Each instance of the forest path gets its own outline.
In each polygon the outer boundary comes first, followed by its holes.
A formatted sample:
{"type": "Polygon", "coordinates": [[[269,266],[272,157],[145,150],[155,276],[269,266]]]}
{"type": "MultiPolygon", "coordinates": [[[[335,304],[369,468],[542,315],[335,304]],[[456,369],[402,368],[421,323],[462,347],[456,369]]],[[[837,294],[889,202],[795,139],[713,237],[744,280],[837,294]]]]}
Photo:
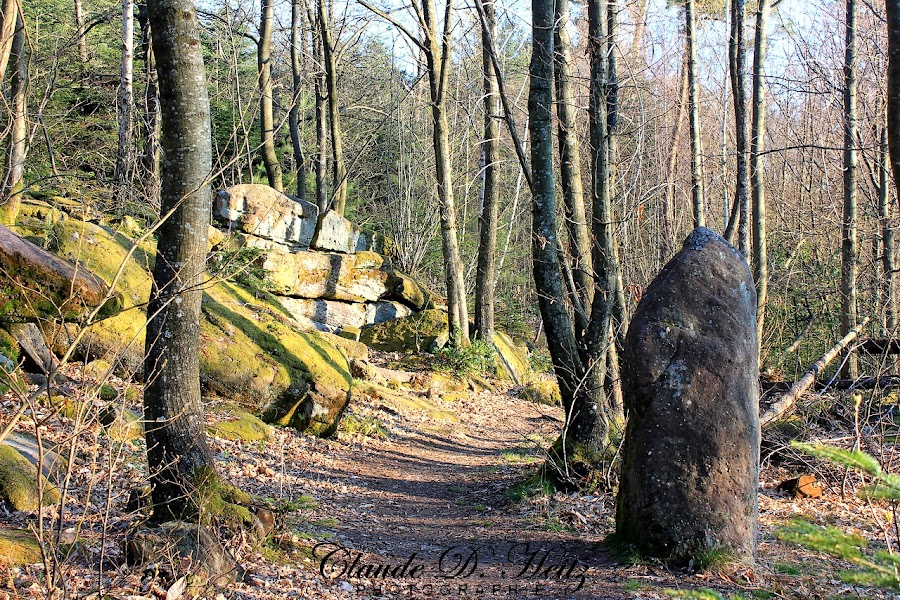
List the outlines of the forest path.
{"type": "MultiPolygon", "coordinates": [[[[321,569],[354,598],[622,598],[622,566],[615,567],[607,549],[602,544],[612,510],[610,497],[579,497],[571,515],[553,514],[548,498],[512,503],[505,492],[535,471],[544,450],[560,432],[562,410],[521,400],[505,392],[481,392],[442,406],[459,416],[459,422],[419,414],[398,414],[387,440],[346,436],[324,456],[312,457],[305,469],[309,491],[320,503],[311,522],[324,526],[324,533],[334,535],[316,551],[319,557],[332,553],[321,569]],[[389,568],[388,576],[376,576],[378,566],[389,568]]],[[[376,414],[385,408],[374,403],[376,414]]]]}

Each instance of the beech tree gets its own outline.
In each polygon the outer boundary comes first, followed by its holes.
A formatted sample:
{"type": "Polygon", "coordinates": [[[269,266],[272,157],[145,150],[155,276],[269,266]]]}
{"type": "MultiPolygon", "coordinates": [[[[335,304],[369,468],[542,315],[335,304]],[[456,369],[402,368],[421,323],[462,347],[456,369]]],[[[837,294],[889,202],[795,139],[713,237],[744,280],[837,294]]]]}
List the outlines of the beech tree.
{"type": "Polygon", "coordinates": [[[283,190],[282,168],[276,152],[274,140],[273,85],[271,76],[272,60],[272,36],[274,13],[274,0],[261,0],[260,30],[257,50],[260,94],[260,121],[261,151],[269,185],[279,191],[283,190]]]}
{"type": "Polygon", "coordinates": [[[199,375],[199,341],[202,291],[199,286],[204,278],[211,196],[208,178],[211,171],[210,111],[196,9],[192,0],[149,0],[148,12],[159,76],[159,98],[162,117],[161,142],[164,165],[161,182],[161,211],[164,219],[158,230],[157,254],[147,315],[144,406],[148,460],[155,519],[187,516],[198,510],[196,490],[214,484],[218,477],[207,437],[202,410],[199,375]]]}

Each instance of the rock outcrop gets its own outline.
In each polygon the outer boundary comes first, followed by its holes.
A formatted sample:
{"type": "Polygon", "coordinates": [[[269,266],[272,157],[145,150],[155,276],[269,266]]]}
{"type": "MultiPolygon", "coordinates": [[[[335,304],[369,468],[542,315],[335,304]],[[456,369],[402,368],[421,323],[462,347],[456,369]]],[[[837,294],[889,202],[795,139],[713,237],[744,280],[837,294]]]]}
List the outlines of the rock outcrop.
{"type": "Polygon", "coordinates": [[[680,252],[666,265],[645,292],[631,322],[624,345],[622,371],[624,402],[628,414],[615,529],[620,541],[635,548],[641,555],[678,563],[701,562],[714,553],[750,560],[755,556],[760,432],[758,416],[758,348],[756,328],[756,296],[753,281],[745,261],[732,246],[711,230],[700,228],[691,233],[680,252]]]}
{"type": "Polygon", "coordinates": [[[316,205],[286,195],[268,186],[251,184],[242,184],[220,191],[215,197],[213,215],[216,220],[224,224],[227,229],[237,230],[256,237],[302,248],[309,248],[315,232],[319,213],[316,205]]]}

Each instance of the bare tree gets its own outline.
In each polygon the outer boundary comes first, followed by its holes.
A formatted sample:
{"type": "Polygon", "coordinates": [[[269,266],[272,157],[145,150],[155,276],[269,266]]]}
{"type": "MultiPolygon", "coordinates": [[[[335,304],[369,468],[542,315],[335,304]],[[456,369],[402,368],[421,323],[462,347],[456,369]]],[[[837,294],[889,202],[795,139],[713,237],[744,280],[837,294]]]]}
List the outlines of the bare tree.
{"type": "Polygon", "coordinates": [[[159,70],[159,88],[162,123],[161,143],[167,166],[162,172],[161,207],[165,219],[158,229],[158,247],[148,311],[146,342],[144,409],[146,422],[147,450],[155,518],[180,517],[196,509],[191,493],[217,475],[213,455],[209,447],[202,410],[199,375],[199,340],[202,291],[199,286],[204,276],[211,197],[208,181],[212,159],[209,103],[196,11],[192,0],[150,0],[148,4],[153,46],[159,70]]]}
{"type": "Polygon", "coordinates": [[[496,20],[494,2],[489,0],[482,5],[487,26],[482,29],[482,63],[484,98],[484,131],[482,144],[483,168],[483,183],[481,213],[479,223],[479,240],[476,279],[475,304],[475,327],[480,339],[491,341],[494,334],[494,302],[496,279],[496,253],[500,190],[499,182],[500,152],[499,126],[500,112],[499,88],[492,62],[493,45],[492,41],[496,36],[496,20]]]}
{"type": "Polygon", "coordinates": [[[752,266],[757,288],[757,324],[761,347],[763,342],[764,321],[768,292],[768,262],[766,228],[765,184],[763,168],[763,156],[765,132],[765,73],[764,66],[767,44],[767,34],[766,30],[770,8],[770,0],[759,0],[756,24],[752,81],[752,117],[750,143],[750,178],[752,202],[753,244],[752,266]]]}
{"type": "Polygon", "coordinates": [[[292,82],[292,101],[289,113],[289,127],[296,168],[296,196],[302,200],[306,200],[306,160],[300,135],[300,100],[303,88],[303,71],[302,67],[303,39],[302,27],[303,13],[300,0],[291,0],[291,14],[290,51],[292,82]]]}
{"type": "Polygon", "coordinates": [[[82,0],[74,0],[74,15],[76,27],[76,42],[78,46],[79,59],[83,62],[87,62],[88,56],[87,41],[85,31],[85,25],[83,13],[82,0]]]}
{"type": "Polygon", "coordinates": [[[412,5],[419,31],[418,36],[388,13],[362,0],[361,4],[392,23],[422,52],[428,76],[433,128],[432,134],[439,201],[443,257],[448,303],[448,315],[451,343],[455,345],[467,345],[469,341],[468,313],[463,269],[458,239],[457,210],[454,196],[447,108],[449,65],[451,57],[451,34],[453,22],[452,0],[445,0],[442,25],[440,29],[434,0],[415,1],[412,5]]]}
{"type": "Polygon", "coordinates": [[[20,11],[19,0],[3,0],[2,7],[2,11],[0,11],[0,82],[4,79],[13,43],[18,16],[20,11]]]}
{"type": "MultiPolygon", "coordinates": [[[[857,265],[858,261],[857,226],[857,118],[856,47],[856,0],[846,0],[845,54],[844,69],[844,151],[843,162],[844,196],[842,225],[841,270],[841,335],[845,336],[857,326],[857,265]]],[[[842,377],[855,378],[858,370],[858,361],[856,353],[851,353],[842,368],[842,377]]]]}
{"type": "Polygon", "coordinates": [[[745,30],[746,0],[731,0],[731,23],[729,43],[729,70],[732,90],[735,134],[735,187],[734,202],[725,236],[733,244],[737,231],[737,245],[742,254],[749,259],[750,253],[749,200],[748,141],[749,120],[747,109],[746,76],[746,51],[745,30]]]}
{"type": "Polygon", "coordinates": [[[318,25],[327,93],[327,102],[331,139],[332,161],[332,176],[333,198],[330,204],[337,213],[343,215],[346,209],[347,185],[347,174],[343,149],[343,135],[340,122],[340,112],[338,102],[337,73],[337,63],[335,43],[331,34],[332,20],[326,5],[326,0],[317,0],[318,12],[318,25]]]}
{"type": "Polygon", "coordinates": [[[706,223],[706,213],[702,164],[702,147],[700,127],[699,102],[699,92],[697,78],[696,22],[694,0],[685,0],[685,55],[688,83],[688,107],[690,130],[691,152],[691,181],[694,227],[703,227],[706,223]]]}
{"type": "Polygon", "coordinates": [[[122,0],[122,53],[118,102],[118,148],[114,178],[118,210],[123,212],[130,195],[131,184],[129,171],[132,165],[132,120],[133,86],[134,38],[134,0],[122,0]]]}
{"type": "Polygon", "coordinates": [[[261,151],[269,185],[279,191],[283,191],[283,182],[281,165],[275,149],[274,134],[273,87],[271,75],[272,59],[273,0],[261,0],[260,32],[257,50],[258,61],[259,87],[261,96],[260,107],[260,119],[261,151]]]}
{"type": "Polygon", "coordinates": [[[900,194],[900,0],[885,0],[888,38],[888,50],[889,56],[887,80],[887,127],[889,152],[895,188],[900,194]]]}
{"type": "Polygon", "coordinates": [[[26,51],[24,22],[19,14],[10,54],[10,63],[14,66],[10,80],[11,112],[10,134],[6,160],[6,168],[3,192],[6,202],[0,209],[0,221],[10,225],[14,222],[20,206],[27,146],[27,106],[28,58],[26,51]]]}

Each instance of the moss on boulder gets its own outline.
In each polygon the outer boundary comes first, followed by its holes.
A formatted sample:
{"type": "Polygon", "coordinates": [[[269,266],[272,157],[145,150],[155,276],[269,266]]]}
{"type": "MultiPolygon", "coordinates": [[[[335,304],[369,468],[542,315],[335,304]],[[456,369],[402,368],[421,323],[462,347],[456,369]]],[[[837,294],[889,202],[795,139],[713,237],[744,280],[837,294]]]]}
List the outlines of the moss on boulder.
{"type": "Polygon", "coordinates": [[[206,427],[210,434],[223,439],[232,440],[238,440],[250,442],[266,441],[271,438],[271,427],[255,416],[246,411],[232,405],[222,404],[212,407],[211,413],[224,413],[227,417],[223,420],[217,420],[206,427]]]}
{"type": "Polygon", "coordinates": [[[449,331],[446,311],[435,309],[429,309],[406,317],[364,327],[361,331],[360,341],[370,347],[382,351],[407,353],[425,351],[432,352],[443,347],[449,339],[449,331]]]}
{"type": "Polygon", "coordinates": [[[0,564],[9,567],[16,567],[41,562],[42,558],[41,548],[31,531],[23,529],[4,527],[0,527],[0,564]]]}
{"type": "Polygon", "coordinates": [[[519,385],[523,385],[529,382],[533,376],[526,351],[515,344],[511,338],[502,332],[495,332],[493,342],[497,351],[494,355],[495,369],[495,374],[499,380],[511,381],[519,385]]]}
{"type": "MultiPolygon", "coordinates": [[[[24,511],[33,511],[38,510],[40,498],[37,481],[38,475],[37,468],[26,458],[13,447],[3,444],[0,448],[0,501],[13,510],[24,511]]],[[[42,476],[43,482],[43,505],[49,505],[58,501],[59,495],[55,487],[42,476]]]]}
{"type": "Polygon", "coordinates": [[[521,396],[528,400],[542,404],[554,406],[560,405],[562,401],[558,384],[554,381],[546,380],[537,380],[531,382],[522,389],[521,396]]]}

